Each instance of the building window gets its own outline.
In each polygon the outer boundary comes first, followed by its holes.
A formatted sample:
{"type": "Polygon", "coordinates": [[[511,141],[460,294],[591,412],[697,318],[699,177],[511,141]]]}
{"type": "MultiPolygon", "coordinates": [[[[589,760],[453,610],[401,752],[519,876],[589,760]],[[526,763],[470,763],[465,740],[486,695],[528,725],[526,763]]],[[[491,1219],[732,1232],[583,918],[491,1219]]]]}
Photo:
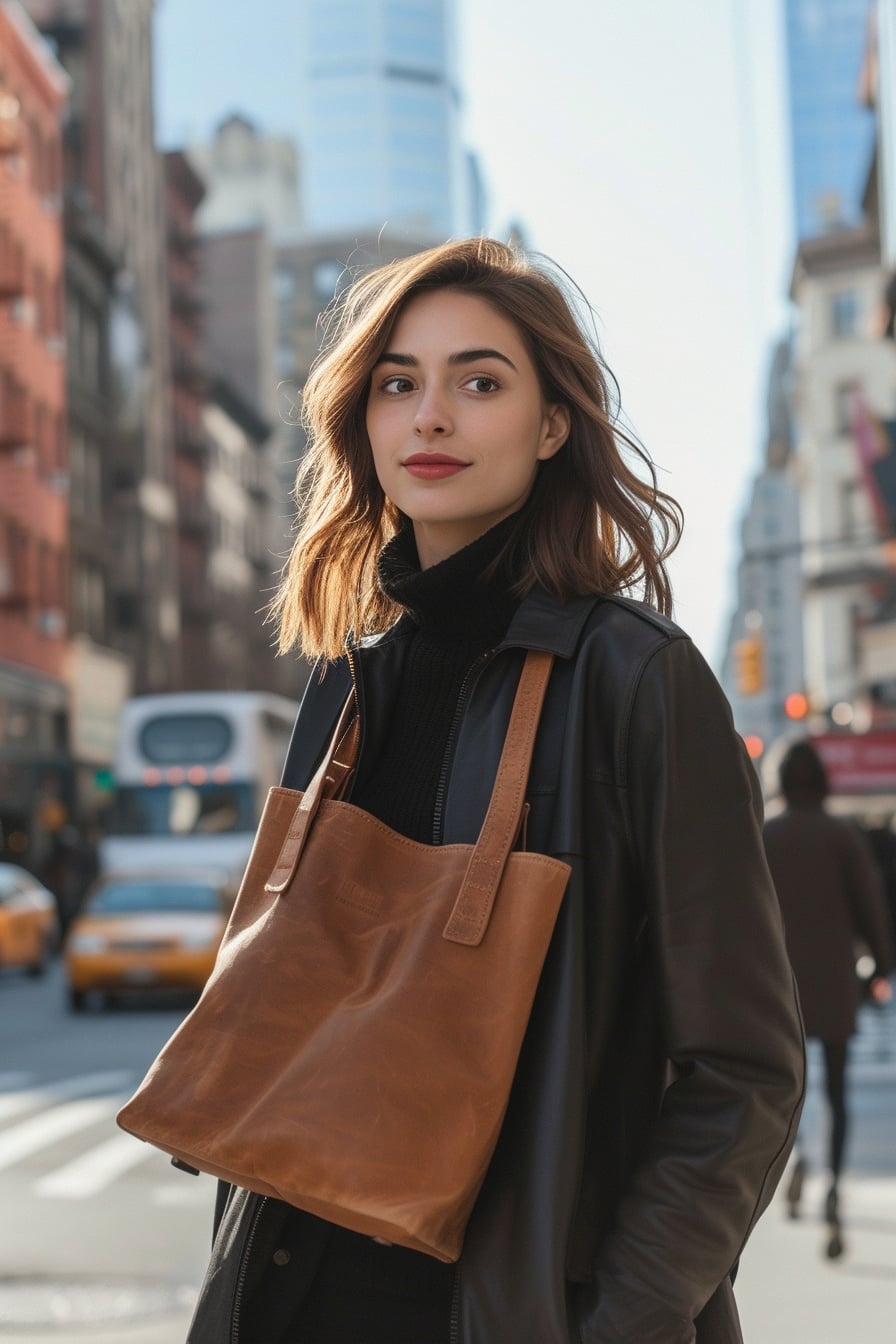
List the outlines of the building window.
{"type": "Polygon", "coordinates": [[[831,325],[831,331],[834,338],[842,339],[856,336],[858,332],[859,318],[859,303],[857,293],[853,290],[841,290],[833,294],[830,305],[831,325]]]}
{"type": "Polygon", "coordinates": [[[835,409],[835,424],[836,432],[840,434],[851,434],[854,417],[854,404],[858,386],[854,379],[836,385],[834,391],[835,409]]]}
{"type": "Polygon", "coordinates": [[[856,541],[860,539],[861,511],[861,501],[860,496],[863,488],[861,482],[855,479],[850,479],[839,482],[840,535],[844,541],[856,541]]]}

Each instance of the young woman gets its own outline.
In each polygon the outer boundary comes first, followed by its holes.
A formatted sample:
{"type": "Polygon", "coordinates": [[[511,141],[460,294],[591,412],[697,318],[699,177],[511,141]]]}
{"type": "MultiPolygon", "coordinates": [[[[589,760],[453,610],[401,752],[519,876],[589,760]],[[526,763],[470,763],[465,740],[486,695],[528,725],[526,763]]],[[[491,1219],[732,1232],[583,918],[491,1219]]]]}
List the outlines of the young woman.
{"type": "Polygon", "coordinates": [[[276,605],[284,651],[297,644],[320,659],[300,711],[283,783],[305,788],[354,683],[363,735],[349,800],[401,833],[428,844],[475,841],[488,801],[525,650],[550,650],[555,656],[529,777],[528,849],[562,858],[572,871],[539,987],[502,1132],[455,1266],[359,1235],[235,1188],[222,1197],[212,1262],[188,1340],[196,1344],[645,1344],[728,1344],[741,1338],[730,1283],[749,1231],[770,1199],[793,1141],[802,1094],[803,1037],[773,889],[764,863],[757,784],[718,686],[697,650],[668,617],[671,597],[663,559],[679,536],[677,506],[625,462],[633,447],[614,425],[607,374],[552,273],[495,241],[452,242],[368,274],[348,292],[304,395],[310,446],[300,479],[301,525],[276,605]]]}

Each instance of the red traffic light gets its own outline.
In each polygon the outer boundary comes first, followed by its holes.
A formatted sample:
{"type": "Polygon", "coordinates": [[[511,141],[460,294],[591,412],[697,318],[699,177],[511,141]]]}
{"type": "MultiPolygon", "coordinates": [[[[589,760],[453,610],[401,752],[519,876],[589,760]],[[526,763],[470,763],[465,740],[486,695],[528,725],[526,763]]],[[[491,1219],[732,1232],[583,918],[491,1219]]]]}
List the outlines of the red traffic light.
{"type": "Polygon", "coordinates": [[[789,719],[798,720],[805,718],[809,711],[809,703],[805,694],[801,692],[792,692],[785,698],[784,705],[785,713],[789,719]]]}

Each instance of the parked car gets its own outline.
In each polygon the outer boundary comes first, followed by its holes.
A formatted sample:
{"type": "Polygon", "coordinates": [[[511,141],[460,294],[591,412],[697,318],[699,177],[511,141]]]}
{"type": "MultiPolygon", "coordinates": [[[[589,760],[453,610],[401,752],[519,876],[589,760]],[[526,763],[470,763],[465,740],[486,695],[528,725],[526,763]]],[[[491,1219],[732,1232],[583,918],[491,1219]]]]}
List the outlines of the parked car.
{"type": "Polygon", "coordinates": [[[225,874],[165,873],[105,875],[95,886],[72,925],[64,949],[69,1005],[74,1012],[85,1009],[89,993],[98,992],[106,1001],[127,991],[170,990],[201,990],[212,969],[235,893],[231,879],[225,874]]]}
{"type": "Polygon", "coordinates": [[[38,976],[42,974],[59,941],[59,925],[56,903],[51,892],[28,871],[15,864],[0,863],[0,968],[21,967],[30,975],[38,976]]]}

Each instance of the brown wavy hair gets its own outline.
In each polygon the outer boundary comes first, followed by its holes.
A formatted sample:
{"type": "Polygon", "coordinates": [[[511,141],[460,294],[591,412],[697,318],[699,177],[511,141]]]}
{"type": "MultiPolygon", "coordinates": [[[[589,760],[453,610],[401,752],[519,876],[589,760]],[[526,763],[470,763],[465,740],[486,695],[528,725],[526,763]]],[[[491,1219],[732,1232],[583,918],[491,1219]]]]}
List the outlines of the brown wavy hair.
{"type": "Polygon", "coordinates": [[[281,652],[298,645],[307,656],[339,657],[349,631],[357,637],[389,629],[401,611],[377,585],[375,567],[379,552],[401,526],[401,514],[379,487],[366,428],[366,408],[371,375],[403,306],[415,295],[438,290],[458,291],[484,299],[519,329],[533,360],[546,403],[564,403],[570,414],[570,431],[563,448],[539,466],[534,487],[493,570],[513,560],[514,590],[521,597],[538,584],[565,602],[576,595],[636,592],[668,614],[673,600],[665,561],[679,541],[683,519],[678,504],[657,486],[656,473],[648,454],[617,424],[618,388],[576,313],[581,296],[552,264],[490,239],[474,238],[445,244],[383,266],[357,279],[327,314],[323,346],[304,388],[302,418],[309,442],[297,476],[298,529],[269,613],[278,624],[281,652]],[[638,459],[646,480],[628,465],[630,455],[638,459]]]}

